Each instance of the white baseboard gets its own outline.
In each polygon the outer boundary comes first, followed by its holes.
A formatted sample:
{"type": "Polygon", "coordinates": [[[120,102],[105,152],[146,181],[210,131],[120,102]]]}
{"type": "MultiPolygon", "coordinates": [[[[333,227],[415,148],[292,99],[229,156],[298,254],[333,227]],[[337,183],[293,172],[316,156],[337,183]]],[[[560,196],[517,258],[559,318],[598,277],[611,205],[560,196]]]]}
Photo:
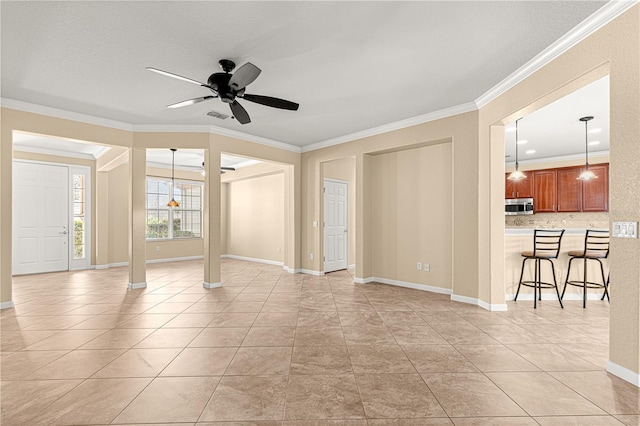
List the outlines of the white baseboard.
{"type": "Polygon", "coordinates": [[[352,265],[348,265],[348,269],[355,269],[356,265],[354,264],[350,264],[352,265]]]}
{"type": "Polygon", "coordinates": [[[611,361],[607,361],[606,371],[640,388],[640,374],[619,365],[611,361]]]}
{"type": "Polygon", "coordinates": [[[207,289],[219,288],[223,286],[222,285],[221,282],[210,283],[204,282],[203,283],[203,287],[207,289]]]}
{"type": "Polygon", "coordinates": [[[0,310],[14,308],[15,306],[13,301],[7,301],[3,302],[0,302],[0,310]]]}
{"type": "Polygon", "coordinates": [[[276,261],[264,259],[254,258],[248,257],[229,254],[224,254],[220,256],[222,257],[220,258],[229,258],[233,259],[253,262],[266,264],[278,266],[284,266],[283,262],[276,261]]]}
{"type": "Polygon", "coordinates": [[[147,265],[148,264],[160,263],[173,262],[179,261],[198,260],[202,259],[205,257],[202,255],[195,255],[197,256],[192,256],[180,257],[172,258],[152,259],[146,260],[147,265]]]}
{"type": "MultiPolygon", "coordinates": [[[[574,301],[582,301],[584,297],[580,294],[572,293],[568,293],[563,297],[563,301],[567,300],[574,301]]],[[[542,300],[558,300],[557,294],[553,291],[549,291],[542,294],[542,300]]],[[[518,294],[518,300],[526,300],[533,301],[533,293],[518,294]]],[[[587,293],[587,300],[601,300],[602,294],[595,293],[587,293]]],[[[505,296],[506,300],[510,301],[514,301],[515,294],[506,294],[505,296]]]]}
{"type": "Polygon", "coordinates": [[[315,276],[323,276],[325,275],[324,271],[319,271],[304,269],[300,269],[298,270],[301,274],[302,273],[315,276]]]}
{"type": "Polygon", "coordinates": [[[377,277],[359,278],[354,278],[354,282],[361,284],[365,284],[373,282],[397,286],[414,289],[436,293],[443,294],[451,294],[453,290],[444,288],[409,282],[377,277]]]}
{"type": "Polygon", "coordinates": [[[148,287],[146,282],[141,282],[139,283],[128,283],[128,288],[132,290],[136,289],[140,289],[148,287]]]}
{"type": "MultiPolygon", "coordinates": [[[[170,258],[154,259],[149,259],[144,263],[149,264],[162,263],[182,261],[195,260],[203,259],[205,257],[201,255],[191,256],[170,258]]],[[[112,263],[99,265],[92,265],[92,269],[106,269],[111,268],[128,266],[130,262],[116,262],[112,263]]]]}
{"type": "Polygon", "coordinates": [[[479,299],[466,296],[451,294],[451,300],[454,301],[478,306],[486,310],[495,312],[496,311],[507,311],[507,304],[491,304],[479,299]]]}
{"type": "Polygon", "coordinates": [[[301,273],[301,270],[299,269],[290,268],[287,266],[283,266],[283,270],[284,270],[289,273],[294,274],[301,273]]]}

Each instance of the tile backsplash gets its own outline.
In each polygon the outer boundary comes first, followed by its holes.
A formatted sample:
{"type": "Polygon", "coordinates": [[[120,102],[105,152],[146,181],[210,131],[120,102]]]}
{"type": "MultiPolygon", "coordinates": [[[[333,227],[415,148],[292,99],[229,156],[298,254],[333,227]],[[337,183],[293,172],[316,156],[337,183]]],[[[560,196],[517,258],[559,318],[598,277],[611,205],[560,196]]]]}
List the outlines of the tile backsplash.
{"type": "Polygon", "coordinates": [[[595,212],[593,213],[541,213],[530,215],[525,215],[505,216],[505,226],[508,228],[609,228],[609,216],[608,212],[595,212]]]}

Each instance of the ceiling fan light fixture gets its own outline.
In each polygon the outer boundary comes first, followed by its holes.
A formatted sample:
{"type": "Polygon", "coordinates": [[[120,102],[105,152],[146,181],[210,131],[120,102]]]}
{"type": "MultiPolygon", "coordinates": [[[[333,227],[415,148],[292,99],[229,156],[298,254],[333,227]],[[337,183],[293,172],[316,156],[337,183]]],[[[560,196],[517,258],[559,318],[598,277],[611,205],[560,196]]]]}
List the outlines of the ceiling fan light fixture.
{"type": "Polygon", "coordinates": [[[507,180],[522,180],[528,177],[521,171],[519,171],[518,152],[518,146],[519,142],[518,135],[518,122],[521,118],[515,121],[515,145],[516,151],[515,170],[508,176],[507,180]]]}
{"type": "Polygon", "coordinates": [[[588,122],[594,118],[593,116],[586,116],[579,119],[581,121],[585,123],[585,170],[581,172],[581,174],[575,179],[585,181],[587,181],[599,178],[594,172],[589,169],[588,154],[588,145],[589,147],[588,136],[589,133],[588,128],[588,122]]]}
{"type": "Polygon", "coordinates": [[[178,150],[175,148],[169,148],[172,152],[172,197],[168,204],[166,205],[169,207],[179,207],[179,203],[174,199],[173,192],[175,188],[175,180],[174,176],[175,168],[175,152],[178,150]]]}

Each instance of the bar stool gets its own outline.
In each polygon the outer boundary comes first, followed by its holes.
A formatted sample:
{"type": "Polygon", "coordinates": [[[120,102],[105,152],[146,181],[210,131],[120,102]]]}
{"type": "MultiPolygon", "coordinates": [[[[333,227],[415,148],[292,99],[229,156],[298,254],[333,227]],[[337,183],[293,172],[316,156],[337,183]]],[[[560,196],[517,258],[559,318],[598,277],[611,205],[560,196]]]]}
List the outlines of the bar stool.
{"type": "Polygon", "coordinates": [[[558,259],[562,237],[565,231],[564,229],[558,230],[534,229],[534,247],[533,251],[524,251],[520,253],[523,258],[522,268],[518,288],[514,300],[517,300],[520,289],[522,285],[534,288],[534,309],[537,308],[537,300],[541,300],[541,292],[542,288],[555,288],[561,308],[563,308],[563,305],[557,284],[554,264],[553,259],[558,259]],[[553,283],[541,282],[541,260],[550,261],[553,277],[553,283]],[[527,260],[535,260],[534,277],[534,281],[523,281],[523,276],[527,260]]]}
{"type": "Polygon", "coordinates": [[[561,297],[563,297],[568,285],[578,286],[583,288],[583,308],[586,308],[587,292],[587,288],[604,288],[601,300],[604,300],[605,295],[609,301],[608,285],[609,279],[605,277],[604,268],[602,260],[608,258],[609,250],[609,230],[592,230],[590,229],[586,231],[584,245],[584,250],[570,251],[568,254],[570,258],[568,266],[567,275],[561,297]],[[602,282],[600,283],[588,281],[587,274],[587,266],[589,260],[594,260],[598,262],[600,266],[602,282]],[[572,262],[577,259],[583,259],[584,267],[582,280],[569,280],[572,262]]]}

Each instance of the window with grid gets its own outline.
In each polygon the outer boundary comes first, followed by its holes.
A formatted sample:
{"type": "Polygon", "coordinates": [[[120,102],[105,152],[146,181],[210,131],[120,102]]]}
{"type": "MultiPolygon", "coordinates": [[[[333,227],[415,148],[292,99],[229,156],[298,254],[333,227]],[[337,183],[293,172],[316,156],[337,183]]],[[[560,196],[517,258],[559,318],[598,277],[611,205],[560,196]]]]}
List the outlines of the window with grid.
{"type": "Polygon", "coordinates": [[[73,174],[73,221],[74,225],[73,232],[73,242],[74,246],[73,255],[73,259],[84,259],[86,255],[85,250],[86,242],[85,238],[86,226],[85,199],[85,175],[79,174],[73,174]]]}
{"type": "Polygon", "coordinates": [[[170,180],[152,177],[147,177],[146,199],[147,215],[146,239],[167,239],[202,238],[202,214],[203,182],[175,180],[175,186],[170,180]],[[166,205],[173,196],[180,206],[171,208],[166,205]]]}

